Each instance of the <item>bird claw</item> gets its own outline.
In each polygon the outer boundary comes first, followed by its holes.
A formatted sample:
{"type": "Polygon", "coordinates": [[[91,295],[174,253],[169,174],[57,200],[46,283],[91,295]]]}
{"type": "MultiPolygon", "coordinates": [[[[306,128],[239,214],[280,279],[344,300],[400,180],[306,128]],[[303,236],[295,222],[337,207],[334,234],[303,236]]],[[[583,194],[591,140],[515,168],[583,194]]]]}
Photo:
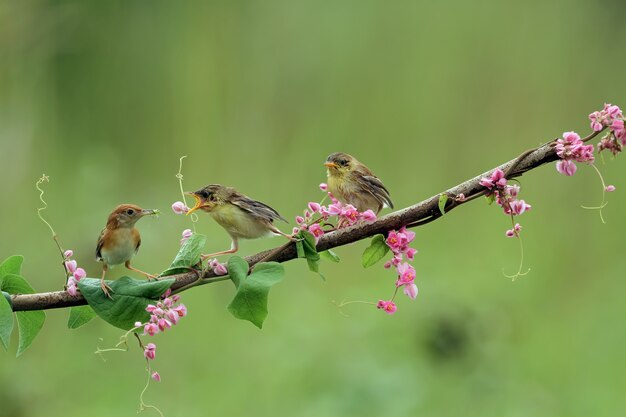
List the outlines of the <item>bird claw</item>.
{"type": "Polygon", "coordinates": [[[110,296],[110,292],[113,292],[112,288],[109,286],[103,281],[101,283],[101,288],[106,296],[110,299],[112,300],[113,299],[111,295],[110,296]]]}

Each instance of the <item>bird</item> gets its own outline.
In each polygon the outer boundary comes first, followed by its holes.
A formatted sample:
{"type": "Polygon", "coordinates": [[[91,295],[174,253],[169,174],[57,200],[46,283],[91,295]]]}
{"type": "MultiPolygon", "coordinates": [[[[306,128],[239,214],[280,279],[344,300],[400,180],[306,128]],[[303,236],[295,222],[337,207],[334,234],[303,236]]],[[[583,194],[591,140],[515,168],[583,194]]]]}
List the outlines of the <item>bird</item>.
{"type": "Polygon", "coordinates": [[[194,192],[186,192],[195,198],[196,202],[195,206],[188,211],[187,216],[197,210],[206,211],[231,236],[231,249],[201,256],[202,260],[220,255],[229,254],[237,252],[239,239],[255,239],[274,234],[283,236],[293,241],[295,238],[279,230],[273,223],[276,220],[286,221],[275,209],[263,203],[243,195],[234,188],[217,184],[210,184],[194,192]]]}
{"type": "Polygon", "coordinates": [[[110,266],[125,264],[127,269],[143,274],[149,279],[155,276],[130,266],[131,260],[138,250],[141,244],[141,239],[139,231],[135,226],[136,222],[145,216],[158,214],[158,210],[152,209],[143,209],[136,205],[130,204],[123,204],[118,206],[112,211],[108,217],[107,222],[98,239],[96,249],[96,260],[103,263],[103,271],[100,286],[107,297],[111,298],[109,292],[111,289],[104,281],[107,272],[110,266]]]}
{"type": "Polygon", "coordinates": [[[394,208],[393,204],[391,200],[389,192],[380,179],[374,175],[370,169],[351,155],[344,153],[338,152],[329,155],[324,165],[327,167],[327,179],[328,190],[340,201],[345,204],[352,204],[360,213],[370,209],[377,215],[384,207],[394,208]]]}

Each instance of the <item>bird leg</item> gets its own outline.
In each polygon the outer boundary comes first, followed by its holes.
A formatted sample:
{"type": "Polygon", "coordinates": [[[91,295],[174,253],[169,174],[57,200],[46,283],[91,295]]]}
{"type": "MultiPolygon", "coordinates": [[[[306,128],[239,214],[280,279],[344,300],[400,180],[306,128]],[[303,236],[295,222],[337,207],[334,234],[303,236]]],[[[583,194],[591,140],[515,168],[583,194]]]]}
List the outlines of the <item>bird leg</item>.
{"type": "Polygon", "coordinates": [[[271,226],[270,225],[269,230],[278,235],[284,236],[285,237],[291,241],[297,241],[298,239],[291,235],[284,233],[277,228],[273,226],[271,226]]]}
{"type": "Polygon", "coordinates": [[[110,299],[112,299],[111,295],[110,295],[109,291],[112,291],[111,287],[106,284],[104,280],[105,278],[106,273],[108,270],[108,265],[104,264],[103,267],[103,271],[100,285],[105,295],[110,299]]]}
{"type": "Polygon", "coordinates": [[[231,247],[229,250],[222,251],[210,254],[202,255],[201,256],[201,260],[203,261],[210,258],[220,255],[236,253],[238,250],[238,239],[234,238],[232,238],[231,247]]]}
{"type": "Polygon", "coordinates": [[[137,272],[145,276],[148,280],[156,278],[156,276],[143,271],[138,269],[131,266],[130,261],[131,260],[129,260],[125,262],[125,265],[127,269],[137,272]]]}

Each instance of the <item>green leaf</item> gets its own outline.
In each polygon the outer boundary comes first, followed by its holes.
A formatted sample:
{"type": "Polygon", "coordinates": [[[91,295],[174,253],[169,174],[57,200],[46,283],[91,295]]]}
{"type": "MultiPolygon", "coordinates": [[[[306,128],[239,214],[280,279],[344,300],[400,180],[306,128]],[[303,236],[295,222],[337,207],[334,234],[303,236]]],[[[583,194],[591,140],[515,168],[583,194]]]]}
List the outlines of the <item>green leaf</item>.
{"type": "Polygon", "coordinates": [[[9,303],[5,297],[0,297],[0,340],[4,346],[5,350],[8,349],[10,338],[13,328],[14,323],[13,320],[13,312],[11,307],[9,303]]]}
{"type": "Polygon", "coordinates": [[[169,268],[161,273],[160,276],[166,276],[186,272],[192,267],[199,263],[202,250],[206,242],[207,237],[201,234],[193,233],[182,245],[178,253],[169,268]]]}
{"type": "Polygon", "coordinates": [[[267,306],[269,291],[272,286],[282,280],[284,273],[284,269],[281,264],[274,262],[261,263],[255,266],[252,273],[248,276],[243,275],[240,268],[238,271],[231,271],[231,263],[229,259],[229,271],[238,277],[239,283],[237,293],[229,305],[228,309],[234,317],[249,321],[261,329],[268,314],[267,306]]]}
{"type": "Polygon", "coordinates": [[[303,244],[302,240],[297,240],[295,244],[296,244],[297,258],[303,258],[306,256],[304,251],[303,244]]]}
{"type": "Polygon", "coordinates": [[[97,316],[96,312],[89,305],[74,307],[70,308],[70,312],[67,325],[71,329],[76,329],[87,323],[97,316]]]}
{"type": "Polygon", "coordinates": [[[438,206],[440,211],[442,215],[445,214],[445,207],[449,197],[448,196],[448,195],[444,193],[439,195],[438,206]]]}
{"type": "Polygon", "coordinates": [[[34,290],[22,276],[15,274],[8,274],[4,276],[4,280],[2,290],[6,291],[10,294],[32,294],[36,292],[34,290]]]}
{"type": "Polygon", "coordinates": [[[373,265],[379,261],[386,255],[390,248],[386,244],[384,235],[379,234],[374,236],[371,241],[370,246],[366,248],[362,256],[362,266],[365,268],[369,267],[373,265]]]}
{"type": "Polygon", "coordinates": [[[303,247],[308,266],[310,271],[314,272],[319,273],[319,266],[320,256],[317,251],[315,238],[312,234],[304,230],[299,232],[299,236],[302,240],[303,247]]]}
{"type": "Polygon", "coordinates": [[[237,288],[239,288],[241,282],[245,279],[248,274],[249,270],[249,264],[242,258],[238,256],[233,256],[228,260],[227,265],[229,276],[237,288]]]}
{"type": "MultiPolygon", "coordinates": [[[[46,316],[43,311],[25,311],[16,313],[19,335],[19,341],[17,353],[18,357],[27,349],[34,340],[43,326],[46,316]]],[[[15,274],[8,274],[4,276],[3,289],[11,294],[31,294],[35,292],[34,290],[23,277],[15,274]]]]}
{"type": "Polygon", "coordinates": [[[112,290],[110,294],[112,299],[107,297],[100,286],[100,279],[84,278],[77,282],[81,293],[98,316],[112,325],[127,331],[134,327],[136,321],[147,322],[150,314],[145,311],[147,305],[159,299],[162,295],[173,283],[174,278],[156,281],[137,280],[124,276],[114,281],[106,281],[112,290]]]}
{"type": "Polygon", "coordinates": [[[18,357],[29,347],[36,337],[43,326],[46,318],[44,311],[24,311],[16,312],[19,334],[19,342],[16,356],[18,357]]]}
{"type": "Polygon", "coordinates": [[[23,256],[19,255],[15,255],[9,257],[3,261],[0,265],[0,289],[3,289],[3,280],[4,276],[10,274],[14,274],[19,275],[21,271],[21,267],[23,262],[23,256]]]}
{"type": "Polygon", "coordinates": [[[320,252],[319,253],[320,257],[335,263],[339,263],[340,261],[340,257],[335,253],[331,250],[329,248],[328,250],[320,252]]]}

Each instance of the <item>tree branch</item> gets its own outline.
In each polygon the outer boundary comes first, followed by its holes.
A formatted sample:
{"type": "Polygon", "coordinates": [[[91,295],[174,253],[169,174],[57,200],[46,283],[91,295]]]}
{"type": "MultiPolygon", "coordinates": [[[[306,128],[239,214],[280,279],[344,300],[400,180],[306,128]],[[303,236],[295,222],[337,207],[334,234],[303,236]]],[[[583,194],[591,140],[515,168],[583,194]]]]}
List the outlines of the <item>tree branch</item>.
{"type": "MultiPolygon", "coordinates": [[[[439,207],[440,193],[416,204],[389,214],[369,224],[360,224],[331,232],[322,236],[317,245],[318,252],[341,246],[379,234],[385,234],[390,230],[398,229],[404,226],[414,227],[423,225],[442,217],[439,207]]],[[[554,147],[554,140],[537,148],[524,152],[518,157],[456,186],[444,192],[449,197],[445,209],[446,213],[456,207],[472,200],[476,197],[484,194],[486,189],[479,184],[480,179],[489,175],[497,168],[506,173],[506,179],[518,177],[528,171],[558,159],[554,147]],[[462,193],[465,199],[458,198],[462,193]]],[[[11,295],[12,307],[14,311],[40,310],[85,305],[87,301],[79,294],[74,297],[63,291],[17,295],[11,295]]],[[[195,286],[227,280],[223,276],[218,278],[211,270],[203,272],[200,278],[196,272],[185,273],[162,278],[176,278],[171,291],[180,292],[195,286]]],[[[270,261],[284,262],[297,258],[296,247],[292,241],[283,246],[248,256],[246,260],[251,266],[261,261],[270,261]]],[[[583,140],[588,141],[601,132],[595,132],[583,140]]]]}

